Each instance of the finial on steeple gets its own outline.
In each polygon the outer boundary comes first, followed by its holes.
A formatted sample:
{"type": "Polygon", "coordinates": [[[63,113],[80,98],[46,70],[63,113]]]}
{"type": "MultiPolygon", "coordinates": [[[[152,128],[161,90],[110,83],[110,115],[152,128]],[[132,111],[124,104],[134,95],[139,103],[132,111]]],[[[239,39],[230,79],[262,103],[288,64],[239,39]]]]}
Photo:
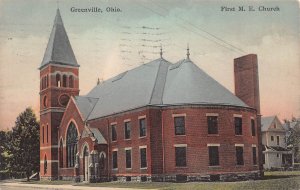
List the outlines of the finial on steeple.
{"type": "Polygon", "coordinates": [[[97,84],[98,86],[100,83],[100,79],[98,77],[97,84]]]}
{"type": "Polygon", "coordinates": [[[57,5],[57,9],[59,9],[59,0],[57,0],[56,3],[57,5]]]}
{"type": "Polygon", "coordinates": [[[160,47],[160,57],[162,58],[163,53],[162,48],[162,44],[160,47]]]}
{"type": "Polygon", "coordinates": [[[190,55],[189,50],[189,42],[187,45],[187,58],[188,60],[190,55]]]}

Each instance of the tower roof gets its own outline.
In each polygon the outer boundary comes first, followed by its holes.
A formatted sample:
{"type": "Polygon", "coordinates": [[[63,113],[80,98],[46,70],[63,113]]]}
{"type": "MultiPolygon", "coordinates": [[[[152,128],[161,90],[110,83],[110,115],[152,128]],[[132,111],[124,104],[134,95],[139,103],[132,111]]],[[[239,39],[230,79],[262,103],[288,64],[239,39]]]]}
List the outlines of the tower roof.
{"type": "Polygon", "coordinates": [[[65,29],[63,23],[60,13],[59,9],[57,9],[56,17],[55,18],[54,23],[49,40],[47,46],[42,63],[41,64],[40,69],[49,64],[50,63],[79,67],[70,43],[65,29]]]}

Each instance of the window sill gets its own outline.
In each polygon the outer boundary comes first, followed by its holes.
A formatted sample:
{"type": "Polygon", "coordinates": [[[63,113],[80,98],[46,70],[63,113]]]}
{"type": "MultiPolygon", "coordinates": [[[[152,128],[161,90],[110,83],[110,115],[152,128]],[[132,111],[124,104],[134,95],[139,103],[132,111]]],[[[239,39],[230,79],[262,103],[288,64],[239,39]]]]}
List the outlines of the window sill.
{"type": "Polygon", "coordinates": [[[185,134],[183,135],[176,135],[175,133],[175,137],[186,136],[185,134]]]}
{"type": "Polygon", "coordinates": [[[217,169],[221,168],[221,166],[219,165],[215,165],[217,166],[207,166],[212,169],[216,168],[217,169]]]}
{"type": "Polygon", "coordinates": [[[242,135],[236,135],[235,133],[235,136],[244,136],[242,135]]]}
{"type": "Polygon", "coordinates": [[[132,168],[126,168],[126,170],[132,170],[132,168]]]}
{"type": "Polygon", "coordinates": [[[246,165],[234,165],[237,167],[244,167],[246,165]]]}
{"type": "Polygon", "coordinates": [[[209,134],[206,136],[221,136],[218,134],[209,134]]]}
{"type": "Polygon", "coordinates": [[[111,170],[116,171],[118,170],[118,168],[114,168],[111,170]]]}
{"type": "Polygon", "coordinates": [[[148,136],[141,136],[143,137],[139,137],[139,139],[144,139],[148,136]]]}
{"type": "Polygon", "coordinates": [[[147,167],[143,167],[145,168],[140,168],[140,170],[147,170],[147,167]]]}
{"type": "Polygon", "coordinates": [[[185,166],[175,166],[176,169],[187,169],[189,167],[185,166]]]}
{"type": "Polygon", "coordinates": [[[115,143],[118,141],[116,140],[110,142],[115,143]]]}
{"type": "Polygon", "coordinates": [[[128,139],[123,139],[126,141],[132,140],[130,139],[132,138],[128,139]]]}

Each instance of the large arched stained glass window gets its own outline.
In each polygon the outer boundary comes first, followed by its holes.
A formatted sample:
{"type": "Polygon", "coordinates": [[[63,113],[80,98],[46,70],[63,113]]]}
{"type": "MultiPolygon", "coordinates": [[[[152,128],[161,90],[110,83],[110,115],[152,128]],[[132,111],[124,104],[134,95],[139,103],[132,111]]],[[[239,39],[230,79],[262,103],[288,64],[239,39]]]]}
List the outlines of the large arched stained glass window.
{"type": "Polygon", "coordinates": [[[75,160],[77,151],[77,147],[78,135],[76,127],[73,122],[71,122],[68,128],[67,133],[67,163],[67,167],[74,167],[75,163],[75,160]]]}

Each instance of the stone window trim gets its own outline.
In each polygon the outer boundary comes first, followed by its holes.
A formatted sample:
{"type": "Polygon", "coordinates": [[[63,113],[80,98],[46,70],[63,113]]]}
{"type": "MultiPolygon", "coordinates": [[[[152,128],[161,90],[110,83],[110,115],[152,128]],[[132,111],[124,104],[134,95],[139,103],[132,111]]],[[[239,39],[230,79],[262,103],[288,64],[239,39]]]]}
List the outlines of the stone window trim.
{"type": "Polygon", "coordinates": [[[235,147],[244,147],[244,144],[235,144],[235,147]]]}
{"type": "Polygon", "coordinates": [[[187,144],[174,144],[174,147],[187,147],[187,144]]]}
{"type": "Polygon", "coordinates": [[[143,145],[138,147],[140,148],[138,149],[147,148],[147,145],[143,145]]]}
{"type": "Polygon", "coordinates": [[[234,117],[242,118],[242,115],[240,114],[233,114],[233,118],[234,117]]]}
{"type": "Polygon", "coordinates": [[[186,117],[187,114],[185,113],[182,113],[178,114],[172,114],[173,119],[175,117],[186,117]]]}
{"type": "Polygon", "coordinates": [[[251,147],[257,147],[256,144],[252,144],[251,147]]]}
{"type": "Polygon", "coordinates": [[[207,147],[212,146],[216,146],[220,147],[220,144],[216,143],[211,143],[207,144],[207,147]]]}
{"type": "Polygon", "coordinates": [[[110,126],[115,125],[117,125],[117,122],[112,122],[111,121],[110,126]]]}
{"type": "Polygon", "coordinates": [[[113,147],[112,152],[114,151],[118,151],[118,148],[114,148],[113,147]]]}
{"type": "Polygon", "coordinates": [[[218,117],[220,115],[217,113],[206,113],[206,117],[210,116],[214,116],[218,117]]]}
{"type": "Polygon", "coordinates": [[[122,122],[126,123],[127,122],[131,122],[131,119],[126,119],[122,122]]]}
{"type": "Polygon", "coordinates": [[[138,120],[142,119],[146,119],[146,115],[141,115],[143,116],[138,116],[138,120]]]}

